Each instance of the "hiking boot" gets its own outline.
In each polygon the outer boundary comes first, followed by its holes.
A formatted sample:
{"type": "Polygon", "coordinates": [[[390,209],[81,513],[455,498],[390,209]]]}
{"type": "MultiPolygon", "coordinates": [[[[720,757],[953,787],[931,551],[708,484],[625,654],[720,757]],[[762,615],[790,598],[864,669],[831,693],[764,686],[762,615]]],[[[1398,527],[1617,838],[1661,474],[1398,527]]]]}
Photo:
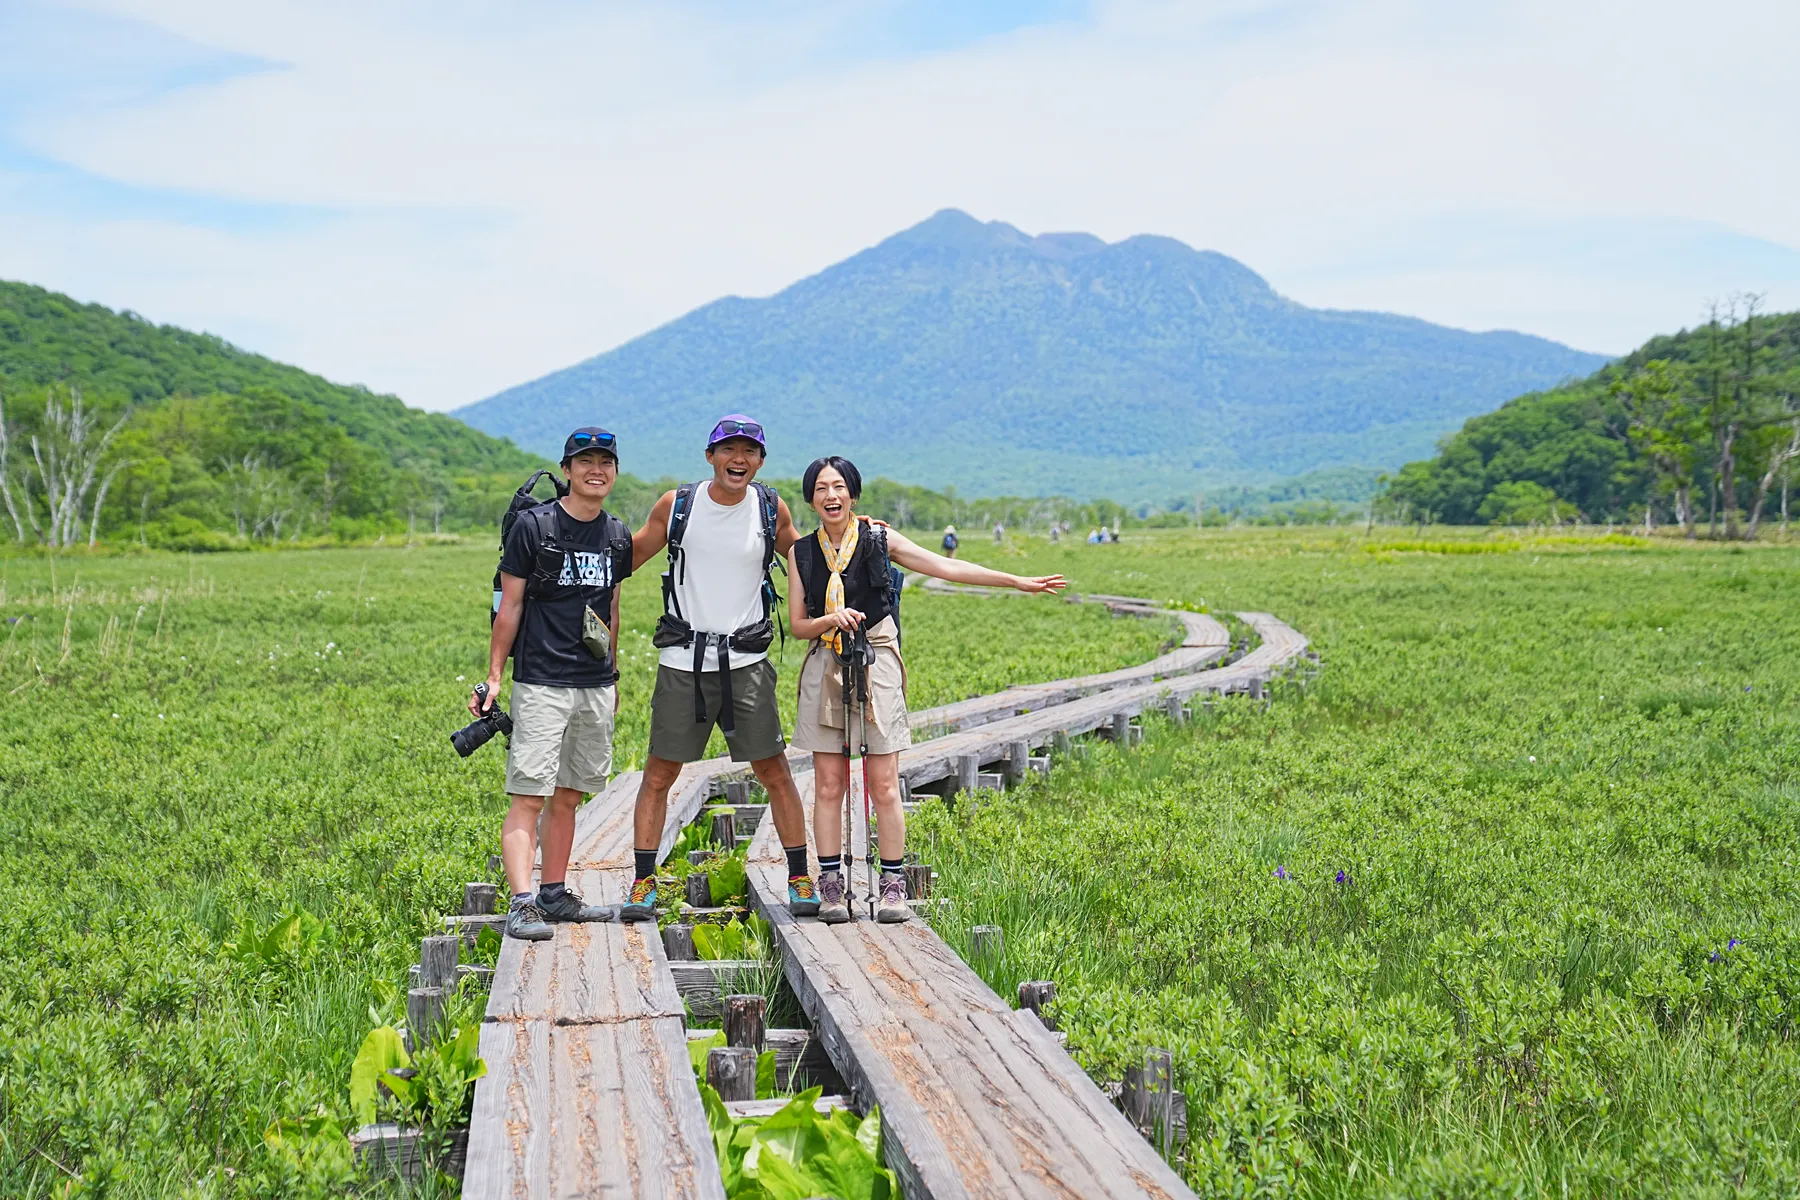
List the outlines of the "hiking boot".
{"type": "Polygon", "coordinates": [[[898,923],[908,921],[912,912],[907,903],[907,891],[905,875],[897,873],[884,871],[881,878],[876,920],[881,923],[898,923]]]}
{"type": "Polygon", "coordinates": [[[818,885],[819,895],[818,920],[829,924],[844,923],[851,920],[846,880],[841,872],[834,871],[821,874],[818,885]]]}
{"type": "Polygon", "coordinates": [[[650,876],[634,881],[628,900],[619,908],[618,919],[627,922],[654,920],[656,916],[655,909],[657,898],[656,877],[650,876]]]}
{"type": "Polygon", "coordinates": [[[552,938],[553,930],[543,910],[531,899],[515,898],[510,902],[505,924],[505,934],[510,937],[531,941],[543,941],[552,938]]]}
{"type": "Polygon", "coordinates": [[[817,915],[820,910],[819,894],[810,876],[798,876],[789,879],[788,891],[790,914],[796,917],[817,915]]]}
{"type": "Polygon", "coordinates": [[[549,922],[581,923],[610,921],[614,919],[614,911],[608,906],[586,904],[577,892],[566,888],[555,900],[546,900],[540,890],[535,904],[549,922]]]}

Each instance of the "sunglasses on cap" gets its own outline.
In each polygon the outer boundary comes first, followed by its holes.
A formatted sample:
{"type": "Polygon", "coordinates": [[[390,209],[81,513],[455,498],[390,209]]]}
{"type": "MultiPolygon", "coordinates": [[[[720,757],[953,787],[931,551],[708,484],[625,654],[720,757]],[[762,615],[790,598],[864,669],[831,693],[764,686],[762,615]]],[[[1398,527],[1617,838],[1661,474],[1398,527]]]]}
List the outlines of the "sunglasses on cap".
{"type": "Polygon", "coordinates": [[[709,446],[735,436],[743,436],[759,442],[764,440],[764,429],[758,422],[727,419],[719,422],[714,428],[708,442],[709,446]]]}
{"type": "Polygon", "coordinates": [[[616,436],[610,432],[602,433],[593,433],[582,431],[570,436],[567,440],[567,446],[588,449],[615,450],[617,441],[616,436]]]}

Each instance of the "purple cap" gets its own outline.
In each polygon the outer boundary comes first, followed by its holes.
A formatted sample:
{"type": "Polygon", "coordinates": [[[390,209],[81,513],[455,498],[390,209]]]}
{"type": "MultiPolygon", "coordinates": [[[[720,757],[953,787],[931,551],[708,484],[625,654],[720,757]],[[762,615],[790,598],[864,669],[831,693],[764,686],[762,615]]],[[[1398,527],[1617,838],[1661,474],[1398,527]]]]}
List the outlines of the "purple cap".
{"type": "Polygon", "coordinates": [[[708,439],[706,449],[710,451],[721,442],[736,437],[744,437],[752,440],[762,447],[765,453],[767,449],[763,426],[753,418],[743,414],[733,413],[721,418],[714,427],[708,439]]]}

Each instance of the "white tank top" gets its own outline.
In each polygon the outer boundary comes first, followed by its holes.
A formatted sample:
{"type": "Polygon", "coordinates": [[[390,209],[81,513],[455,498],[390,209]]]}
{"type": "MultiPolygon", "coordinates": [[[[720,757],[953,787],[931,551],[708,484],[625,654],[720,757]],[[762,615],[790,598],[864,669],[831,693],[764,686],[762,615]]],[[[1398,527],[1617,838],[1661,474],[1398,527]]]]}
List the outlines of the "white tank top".
{"type": "MultiPolygon", "coordinates": [[[[761,619],[764,541],[757,491],[752,486],[737,505],[723,506],[710,499],[711,481],[699,485],[692,496],[691,511],[682,539],[683,567],[675,572],[673,586],[680,613],[697,632],[728,633],[761,619]]],[[[660,650],[659,664],[686,672],[693,672],[692,647],[671,647],[660,650]]],[[[729,656],[733,669],[766,659],[766,653],[733,653],[729,656]]],[[[718,646],[708,644],[702,670],[718,670],[718,646]]]]}

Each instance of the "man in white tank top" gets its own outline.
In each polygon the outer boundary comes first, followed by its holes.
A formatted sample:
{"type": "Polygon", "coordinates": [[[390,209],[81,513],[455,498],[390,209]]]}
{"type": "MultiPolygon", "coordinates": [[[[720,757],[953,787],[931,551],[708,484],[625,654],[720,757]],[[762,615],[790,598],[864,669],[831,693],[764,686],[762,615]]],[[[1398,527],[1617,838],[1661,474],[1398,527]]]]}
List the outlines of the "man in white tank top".
{"type": "Polygon", "coordinates": [[[714,473],[710,480],[663,494],[634,538],[634,569],[670,544],[671,522],[679,526],[679,540],[665,584],[665,617],[658,627],[659,667],[653,696],[650,744],[635,811],[635,878],[621,920],[651,920],[657,900],[655,875],[669,791],[684,764],[701,758],[715,724],[722,730],[734,761],[748,762],[769,796],[773,818],[789,860],[789,901],[797,916],[817,913],[818,901],[808,867],[804,815],[785,755],[773,664],[767,660],[765,623],[773,619],[763,593],[769,556],[785,556],[797,536],[787,504],[753,481],[767,456],[763,428],[751,418],[735,414],[719,420],[707,442],[706,457],[714,473]]]}

